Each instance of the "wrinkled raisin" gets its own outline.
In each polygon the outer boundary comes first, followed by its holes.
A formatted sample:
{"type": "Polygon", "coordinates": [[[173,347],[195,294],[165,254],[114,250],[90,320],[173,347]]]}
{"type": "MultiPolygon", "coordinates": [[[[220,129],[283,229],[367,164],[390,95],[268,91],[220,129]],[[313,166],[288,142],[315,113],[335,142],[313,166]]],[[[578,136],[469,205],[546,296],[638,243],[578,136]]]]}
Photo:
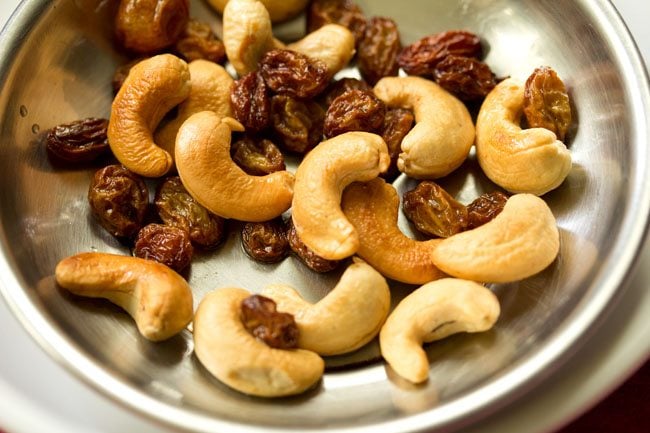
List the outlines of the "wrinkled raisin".
{"type": "Polygon", "coordinates": [[[433,236],[445,238],[465,230],[468,222],[468,213],[467,208],[456,200],[437,184],[431,181],[423,181],[414,189],[406,192],[403,197],[403,208],[405,216],[414,223],[417,229],[423,233],[433,236]]]}
{"type": "Polygon", "coordinates": [[[232,158],[247,174],[260,176],[287,169],[286,168],[283,155],[280,150],[271,140],[265,139],[256,139],[252,137],[246,136],[237,140],[232,144],[231,149],[232,158]]]}
{"type": "Polygon", "coordinates": [[[333,137],[349,131],[355,131],[376,132],[381,131],[384,121],[386,109],[386,105],[369,91],[357,90],[351,90],[336,98],[329,107],[326,113],[324,128],[324,133],[327,138],[333,137]]]}
{"type": "Polygon", "coordinates": [[[271,347],[281,349],[287,349],[296,348],[298,343],[299,331],[292,314],[277,311],[276,303],[272,299],[256,294],[248,297],[243,300],[240,307],[241,311],[241,320],[245,328],[256,337],[271,347]]]}
{"type": "Polygon", "coordinates": [[[287,227],[287,236],[290,248],[307,267],[316,272],[321,273],[329,272],[339,267],[340,261],[330,260],[325,259],[319,256],[312,250],[304,244],[300,238],[299,238],[292,220],[289,220],[287,227]]]}
{"type": "Polygon", "coordinates": [[[316,102],[299,100],[289,95],[275,95],[271,100],[271,121],[273,129],[276,135],[284,148],[292,152],[303,154],[318,144],[322,140],[325,114],[322,108],[316,102]]]}
{"type": "Polygon", "coordinates": [[[159,184],[155,194],[154,203],[160,218],[167,225],[177,227],[188,232],[192,243],[203,248],[213,248],[217,246],[223,241],[225,234],[225,219],[211,213],[204,207],[194,200],[182,184],[180,177],[173,176],[167,178],[159,184]]]}
{"type": "Polygon", "coordinates": [[[348,28],[353,34],[357,42],[363,38],[366,25],[366,19],[362,11],[355,3],[350,0],[313,0],[311,3],[307,12],[307,33],[310,33],[327,24],[338,24],[348,28]]]}
{"type": "Polygon", "coordinates": [[[273,220],[264,222],[249,222],[245,224],[242,230],[242,244],[247,254],[255,260],[265,263],[275,263],[280,261],[285,258],[289,251],[289,245],[285,225],[281,218],[278,218],[273,220]]]}
{"type": "Polygon", "coordinates": [[[494,219],[503,209],[508,199],[506,195],[498,191],[483,194],[467,206],[468,216],[467,230],[472,229],[480,226],[494,219]]]}
{"type": "Polygon", "coordinates": [[[395,178],[399,175],[399,171],[397,167],[397,162],[401,149],[401,142],[411,129],[414,123],[414,116],[412,112],[408,110],[400,108],[394,108],[386,111],[383,127],[381,135],[387,145],[391,159],[391,163],[387,172],[381,175],[384,179],[391,180],[395,178]]]}
{"type": "Polygon", "coordinates": [[[344,77],[330,84],[325,93],[324,103],[328,107],[336,98],[349,90],[359,90],[372,91],[372,87],[367,83],[365,81],[349,77],[344,77]]]}
{"type": "Polygon", "coordinates": [[[264,54],[259,62],[261,74],[267,86],[275,93],[286,93],[299,98],[306,99],[315,97],[325,89],[330,77],[326,64],[320,60],[311,58],[303,54],[289,50],[275,49],[264,54]]]}
{"type": "Polygon", "coordinates": [[[148,207],[148,189],[143,179],[139,176],[120,165],[110,165],[97,171],[94,175],[89,188],[88,198],[93,213],[103,227],[114,236],[129,238],[134,237],[143,225],[148,207]]]}
{"type": "Polygon", "coordinates": [[[527,80],[525,86],[523,111],[529,127],[539,127],[548,129],[555,133],[560,141],[564,141],[568,129],[571,123],[572,116],[568,93],[563,82],[551,67],[540,67],[535,70],[527,80]]]}
{"type": "Polygon", "coordinates": [[[134,254],[137,257],[155,261],[163,264],[178,272],[180,272],[190,264],[193,254],[193,249],[188,232],[180,228],[161,224],[152,223],[145,226],[138,233],[135,241],[134,254]]]}
{"type": "Polygon", "coordinates": [[[74,163],[80,163],[92,161],[103,155],[108,154],[110,150],[107,137],[107,132],[108,120],[100,118],[86,118],[69,123],[56,126],[48,131],[46,138],[46,149],[49,155],[57,160],[74,163]]]}
{"type": "Polygon", "coordinates": [[[254,132],[260,131],[264,129],[269,125],[270,117],[270,99],[267,90],[266,83],[259,72],[253,71],[235,81],[231,91],[231,105],[235,118],[248,130],[254,132]]]}
{"type": "Polygon", "coordinates": [[[397,60],[400,67],[402,67],[406,73],[413,75],[430,75],[437,64],[449,55],[453,55],[465,57],[472,57],[480,59],[482,56],[482,49],[479,37],[471,32],[458,30],[453,30],[427,36],[404,48],[400,53],[397,60]]]}
{"type": "Polygon", "coordinates": [[[173,47],[173,51],[189,62],[200,59],[211,61],[217,63],[222,63],[226,56],[224,43],[219,40],[208,24],[191,18],[180,37],[173,47]]]}
{"type": "Polygon", "coordinates": [[[401,45],[399,33],[396,22],[389,18],[377,17],[373,17],[368,23],[363,37],[359,43],[357,53],[357,63],[359,71],[366,81],[373,85],[381,78],[387,76],[396,76],[398,72],[399,67],[397,63],[397,57],[401,50],[401,45]]]}
{"type": "Polygon", "coordinates": [[[434,80],[442,87],[463,101],[467,102],[483,100],[487,95],[496,85],[496,80],[495,76],[487,64],[474,58],[450,55],[435,65],[433,73],[434,80]]]}

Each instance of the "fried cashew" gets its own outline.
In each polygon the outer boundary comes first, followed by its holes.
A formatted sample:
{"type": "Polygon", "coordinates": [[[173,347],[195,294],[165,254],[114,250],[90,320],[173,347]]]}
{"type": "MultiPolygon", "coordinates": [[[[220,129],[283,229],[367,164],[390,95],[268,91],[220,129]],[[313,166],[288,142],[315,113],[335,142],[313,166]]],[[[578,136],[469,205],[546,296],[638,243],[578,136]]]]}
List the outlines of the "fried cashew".
{"type": "Polygon", "coordinates": [[[176,166],[182,183],[195,200],[213,213],[221,217],[253,222],[268,221],[280,215],[291,206],[293,194],[294,176],[286,171],[279,171],[263,176],[253,176],[246,173],[230,158],[231,131],[243,131],[242,124],[231,118],[222,118],[212,112],[206,111],[191,115],[182,125],[177,135],[175,150],[176,166]]]}
{"type": "Polygon", "coordinates": [[[263,290],[262,294],[274,300],[279,310],[293,315],[299,330],[298,347],[316,352],[321,355],[336,355],[351,352],[363,346],[377,335],[387,316],[390,308],[390,289],[384,277],[371,266],[360,260],[356,261],[346,269],[337,284],[324,298],[313,304],[303,299],[299,293],[288,285],[271,285],[263,290]]]}
{"type": "Polygon", "coordinates": [[[402,300],[390,314],[380,332],[380,349],[383,357],[398,375],[414,383],[420,383],[428,380],[429,362],[421,344],[438,340],[459,332],[473,333],[486,331],[492,328],[500,314],[500,306],[497,298],[490,290],[479,284],[472,281],[449,278],[444,278],[426,284],[418,288],[402,300]]]}
{"type": "Polygon", "coordinates": [[[397,163],[400,171],[415,179],[435,179],[445,176],[455,170],[465,161],[474,142],[475,132],[470,114],[462,102],[432,81],[418,77],[411,76],[407,77],[383,77],[374,87],[375,95],[389,106],[413,110],[416,124],[401,142],[401,150],[397,163]]]}
{"type": "Polygon", "coordinates": [[[175,152],[175,141],[178,130],[184,121],[192,115],[201,111],[212,111],[221,117],[233,117],[230,101],[230,93],[234,80],[221,65],[205,60],[195,60],[188,64],[191,81],[191,89],[188,97],[179,105],[176,117],[159,128],[154,135],[154,142],[173,156],[175,152]]]}
{"type": "Polygon", "coordinates": [[[559,252],[559,233],[555,218],[547,204],[537,196],[530,194],[516,194],[509,198],[502,211],[494,219],[483,225],[474,229],[459,233],[442,240],[432,252],[432,257],[434,264],[449,275],[460,278],[483,282],[504,283],[516,281],[529,277],[541,271],[551,264],[559,252]]]}
{"type": "Polygon", "coordinates": [[[287,46],[287,49],[293,50],[322,61],[326,64],[331,77],[346,66],[355,54],[355,42],[354,35],[345,27],[335,24],[328,24],[323,26],[315,31],[308,34],[300,40],[287,46]]]}
{"type": "Polygon", "coordinates": [[[522,129],[519,124],[524,102],[524,86],[515,79],[510,78],[501,82],[489,93],[480,109],[476,126],[476,146],[478,161],[482,169],[491,180],[508,191],[515,193],[526,193],[541,195],[556,188],[564,181],[573,166],[570,152],[552,131],[542,128],[522,129]]]}
{"type": "Polygon", "coordinates": [[[342,196],[341,207],[348,220],[358,232],[360,244],[356,254],[365,260],[387,278],[410,284],[421,284],[444,277],[446,275],[433,264],[431,253],[441,239],[421,241],[414,240],[403,234],[398,226],[399,198],[396,189],[379,177],[365,183],[354,183],[347,187],[342,196]]]}
{"type": "Polygon", "coordinates": [[[58,284],[75,295],[97,298],[104,298],[123,308],[132,316],[141,335],[152,341],[159,341],[167,339],[179,333],[191,322],[193,315],[193,305],[192,292],[187,282],[178,274],[166,266],[154,261],[106,253],[91,252],[77,254],[61,260],[56,266],[55,277],[58,284]]]}
{"type": "Polygon", "coordinates": [[[198,358],[211,374],[230,387],[243,393],[263,397],[275,397],[292,395],[304,392],[320,380],[324,370],[324,361],[315,353],[301,349],[284,350],[270,347],[249,333],[241,321],[241,302],[251,294],[245,289],[225,287],[215,290],[204,297],[197,309],[193,324],[194,350],[198,358]]]}
{"type": "Polygon", "coordinates": [[[173,156],[154,142],[153,132],[165,114],[188,97],[190,93],[190,73],[186,62],[170,54],[162,54],[144,60],[133,66],[113,102],[107,132],[109,144],[114,155],[127,169],[146,177],[160,177],[167,173],[173,165],[173,156]]]}
{"type": "MultiPolygon", "coordinates": [[[[309,0],[260,0],[267,10],[271,20],[274,22],[281,22],[292,18],[300,14],[305,8],[309,0]]],[[[227,3],[232,3],[232,1],[226,0],[207,0],[219,13],[224,13],[227,3]]]]}
{"type": "Polygon", "coordinates": [[[292,218],[299,238],[318,255],[328,260],[339,260],[353,255],[359,247],[359,237],[353,225],[348,221],[340,207],[342,193],[346,186],[353,182],[371,180],[387,170],[390,160],[386,144],[380,136],[365,132],[348,132],[322,142],[306,155],[296,172],[295,190],[292,205],[292,218]]]}

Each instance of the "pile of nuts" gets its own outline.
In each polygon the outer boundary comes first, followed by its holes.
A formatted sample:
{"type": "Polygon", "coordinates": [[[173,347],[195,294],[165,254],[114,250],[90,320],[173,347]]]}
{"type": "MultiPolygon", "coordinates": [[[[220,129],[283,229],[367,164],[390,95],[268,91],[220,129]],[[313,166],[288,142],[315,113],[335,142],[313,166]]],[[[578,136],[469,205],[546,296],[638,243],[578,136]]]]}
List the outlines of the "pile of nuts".
{"type": "Polygon", "coordinates": [[[499,315],[499,301],[483,283],[513,282],[534,275],[552,263],[560,250],[556,219],[540,196],[561,184],[571,168],[571,155],[563,143],[572,119],[566,88],[555,72],[547,67],[536,69],[524,85],[511,78],[499,80],[482,59],[481,38],[466,30],[453,30],[430,35],[402,48],[397,22],[385,17],[368,17],[350,0],[264,0],[209,1],[223,16],[223,43],[206,24],[190,19],[189,0],[122,0],[116,19],[116,38],[135,59],[117,70],[112,83],[116,92],[109,120],[90,118],[52,128],[47,135],[47,151],[52,159],[81,164],[111,153],[119,162],[96,171],[88,191],[89,207],[101,226],[132,248],[134,257],[85,252],[61,260],[55,271],[58,284],[76,295],[108,298],[131,314],[144,337],[158,342],[176,334],[192,322],[197,359],[218,379],[243,393],[269,397],[301,393],[319,381],[325,368],[322,356],[350,353],[379,336],[382,356],[399,375],[415,383],[427,380],[429,366],[421,345],[457,332],[480,332],[492,328],[499,315]],[[194,249],[213,250],[224,240],[228,218],[244,222],[241,237],[245,252],[259,263],[278,263],[292,252],[311,270],[324,273],[346,265],[338,285],[314,305],[289,286],[272,285],[255,295],[243,288],[219,288],[207,295],[193,312],[191,288],[181,274],[191,263],[194,249]],[[484,173],[503,190],[485,194],[467,206],[457,201],[434,181],[453,172],[466,160],[473,145],[484,173]],[[390,182],[402,173],[421,182],[403,197],[403,213],[428,240],[415,240],[404,235],[397,224],[401,198],[390,182]],[[273,23],[304,12],[307,16],[307,36],[288,45],[273,37],[273,23]],[[390,312],[390,280],[419,286],[390,312]],[[287,171],[284,154],[298,155],[302,160],[295,173],[287,171]],[[336,76],[349,64],[356,65],[362,79],[336,76]],[[145,178],[158,179],[152,212],[145,178]],[[221,64],[227,61],[238,74],[233,78],[221,64]],[[475,125],[468,107],[480,107],[475,125]]]}

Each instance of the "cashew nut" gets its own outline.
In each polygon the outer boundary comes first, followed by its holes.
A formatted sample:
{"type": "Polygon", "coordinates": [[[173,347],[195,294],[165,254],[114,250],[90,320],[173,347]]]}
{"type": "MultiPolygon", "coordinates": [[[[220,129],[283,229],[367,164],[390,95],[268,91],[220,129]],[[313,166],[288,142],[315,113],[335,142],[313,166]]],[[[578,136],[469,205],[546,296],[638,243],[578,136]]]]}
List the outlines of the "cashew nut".
{"type": "Polygon", "coordinates": [[[400,171],[415,179],[433,179],[445,176],[460,166],[466,158],[474,141],[475,132],[470,114],[462,102],[432,81],[418,77],[411,76],[407,77],[384,77],[374,87],[375,95],[391,107],[399,107],[413,110],[416,124],[404,138],[401,144],[401,151],[397,163],[400,171]]]}
{"type": "Polygon", "coordinates": [[[490,290],[475,282],[450,278],[444,278],[423,285],[404,298],[390,314],[380,332],[380,347],[382,355],[387,362],[400,376],[414,383],[424,382],[428,378],[429,362],[421,344],[441,339],[458,332],[482,332],[490,329],[498,319],[500,312],[499,301],[490,290]]]}
{"type": "MultiPolygon", "coordinates": [[[[309,0],[260,0],[267,10],[271,20],[274,22],[282,22],[294,17],[304,10],[309,0]]],[[[227,3],[232,3],[232,1],[226,0],[207,0],[219,13],[225,13],[225,8],[227,3]]]]}
{"type": "Polygon", "coordinates": [[[129,170],[146,177],[160,177],[167,173],[173,165],[173,156],[155,144],[153,134],[156,127],[166,113],[190,95],[190,73],[186,62],[170,54],[162,54],[144,60],[133,66],[113,102],[107,133],[109,143],[114,156],[129,170]]]}
{"type": "Polygon", "coordinates": [[[191,81],[191,89],[188,98],[178,106],[177,116],[159,128],[155,135],[155,142],[171,155],[175,154],[175,141],[178,130],[184,121],[192,115],[201,111],[212,111],[221,117],[233,117],[230,101],[231,87],[234,80],[221,65],[205,60],[195,60],[188,64],[191,81]]]}
{"type": "Polygon", "coordinates": [[[476,146],[478,161],[482,169],[491,180],[508,191],[515,193],[527,193],[541,195],[558,187],[570,172],[572,164],[570,152],[552,131],[542,128],[521,129],[519,125],[524,99],[524,86],[513,78],[501,82],[489,93],[481,107],[476,123],[476,146]]]}
{"type": "Polygon", "coordinates": [[[346,186],[355,181],[367,181],[375,178],[378,174],[387,170],[390,160],[386,144],[380,136],[365,132],[348,132],[322,142],[306,155],[296,172],[295,190],[292,205],[292,218],[299,238],[318,255],[328,260],[339,260],[350,256],[356,252],[359,246],[359,237],[353,225],[347,220],[340,207],[341,195],[346,186]]]}
{"type": "Polygon", "coordinates": [[[331,77],[337,72],[344,68],[350,61],[354,55],[355,51],[355,42],[354,35],[345,27],[335,24],[328,24],[308,34],[302,39],[287,46],[288,49],[293,50],[322,61],[326,64],[331,77]]]}
{"type": "Polygon", "coordinates": [[[457,234],[442,240],[432,252],[433,263],[449,275],[460,278],[483,282],[505,283],[524,279],[541,271],[553,262],[559,251],[559,233],[555,219],[548,205],[540,198],[531,194],[518,194],[510,197],[501,213],[491,221],[477,228],[457,234]]]}
{"type": "Polygon", "coordinates": [[[244,393],[264,397],[286,396],[301,393],[314,385],[322,376],[324,369],[324,361],[315,353],[300,349],[287,350],[271,348],[248,332],[241,321],[241,302],[251,294],[244,289],[227,287],[218,289],[206,295],[198,306],[193,323],[194,351],[202,364],[218,379],[230,387],[244,393]]]}
{"type": "Polygon", "coordinates": [[[213,213],[222,217],[254,222],[270,220],[280,215],[290,207],[293,195],[294,176],[286,171],[279,171],[263,176],[253,176],[246,173],[232,160],[230,154],[231,132],[244,130],[240,123],[231,118],[222,118],[212,112],[205,111],[191,115],[179,129],[176,140],[175,156],[177,169],[182,183],[195,200],[213,213]]]}
{"type": "Polygon", "coordinates": [[[388,314],[390,307],[390,291],[385,279],[371,266],[361,261],[356,261],[345,270],[338,283],[324,298],[314,304],[305,301],[297,291],[286,285],[272,285],[264,289],[262,294],[276,301],[279,310],[293,314],[300,333],[298,343],[299,347],[324,355],[336,355],[351,352],[363,346],[377,335],[388,314]]]}
{"type": "Polygon", "coordinates": [[[445,276],[433,263],[431,253],[441,239],[433,239],[425,241],[417,241],[404,235],[398,226],[399,198],[396,189],[379,177],[365,183],[354,183],[347,187],[342,196],[341,207],[345,215],[358,233],[360,243],[356,254],[365,260],[387,278],[410,284],[422,284],[445,276]]]}
{"type": "Polygon", "coordinates": [[[153,341],[160,341],[172,337],[184,329],[193,318],[193,302],[191,289],[186,281],[178,274],[166,266],[154,261],[127,256],[104,253],[91,252],[78,254],[61,260],[56,266],[55,277],[58,284],[72,293],[81,296],[107,299],[126,310],[134,319],[140,333],[146,338],[153,341]]]}

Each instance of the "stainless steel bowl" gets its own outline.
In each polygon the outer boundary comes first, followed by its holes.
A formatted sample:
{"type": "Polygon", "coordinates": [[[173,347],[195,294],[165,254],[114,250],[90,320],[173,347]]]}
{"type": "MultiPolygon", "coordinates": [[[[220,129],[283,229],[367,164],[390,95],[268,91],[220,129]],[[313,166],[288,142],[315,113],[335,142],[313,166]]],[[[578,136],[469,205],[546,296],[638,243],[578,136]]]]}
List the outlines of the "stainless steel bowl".
{"type": "MultiPolygon", "coordinates": [[[[545,196],[559,222],[562,244],[559,258],[543,273],[517,283],[492,286],[502,305],[502,315],[494,331],[477,335],[459,335],[426,347],[431,360],[430,381],[419,387],[402,382],[379,358],[376,342],[351,355],[328,358],[326,375],[318,388],[299,397],[268,400],[247,397],[229,389],[210,376],[193,355],[190,331],[164,343],[152,344],[139,337],[129,316],[107,303],[70,297],[54,285],[53,270],[60,258],[85,250],[129,252],[97,226],[90,216],[85,194],[94,168],[72,169],[53,166],[44,153],[39,132],[63,122],[89,116],[108,116],[112,95],[110,82],[115,66],[125,60],[113,46],[111,18],[115,2],[100,0],[33,0],[23,3],[0,38],[0,182],[0,289],[12,309],[47,352],[92,385],[120,402],[158,420],[183,429],[200,432],[298,429],[302,431],[330,430],[354,432],[397,431],[451,431],[470,424],[531,391],[577,351],[615,303],[639,252],[647,227],[650,208],[649,158],[650,96],[647,74],[631,39],[611,4],[603,0],[560,2],[551,0],[357,1],[368,15],[392,16],[398,21],[404,44],[436,31],[463,27],[480,34],[489,45],[487,61],[498,75],[524,78],[538,65],[552,65],[569,86],[577,120],[568,141],[574,157],[574,169],[561,187],[545,196]]],[[[231,283],[256,291],[269,282],[285,282],[300,288],[307,299],[318,300],[338,278],[316,276],[291,257],[275,267],[258,265],[247,259],[240,247],[236,223],[225,245],[213,254],[201,254],[193,264],[189,278],[197,303],[207,291],[231,283]]],[[[442,182],[464,203],[492,187],[471,158],[461,169],[442,182]]],[[[192,15],[207,18],[218,26],[218,17],[201,1],[192,2],[192,15]]],[[[298,36],[305,22],[299,20],[278,29],[283,36],[298,36]]],[[[395,301],[413,288],[394,284],[395,301]]],[[[413,182],[402,177],[395,184],[401,191],[413,182]]]]}

